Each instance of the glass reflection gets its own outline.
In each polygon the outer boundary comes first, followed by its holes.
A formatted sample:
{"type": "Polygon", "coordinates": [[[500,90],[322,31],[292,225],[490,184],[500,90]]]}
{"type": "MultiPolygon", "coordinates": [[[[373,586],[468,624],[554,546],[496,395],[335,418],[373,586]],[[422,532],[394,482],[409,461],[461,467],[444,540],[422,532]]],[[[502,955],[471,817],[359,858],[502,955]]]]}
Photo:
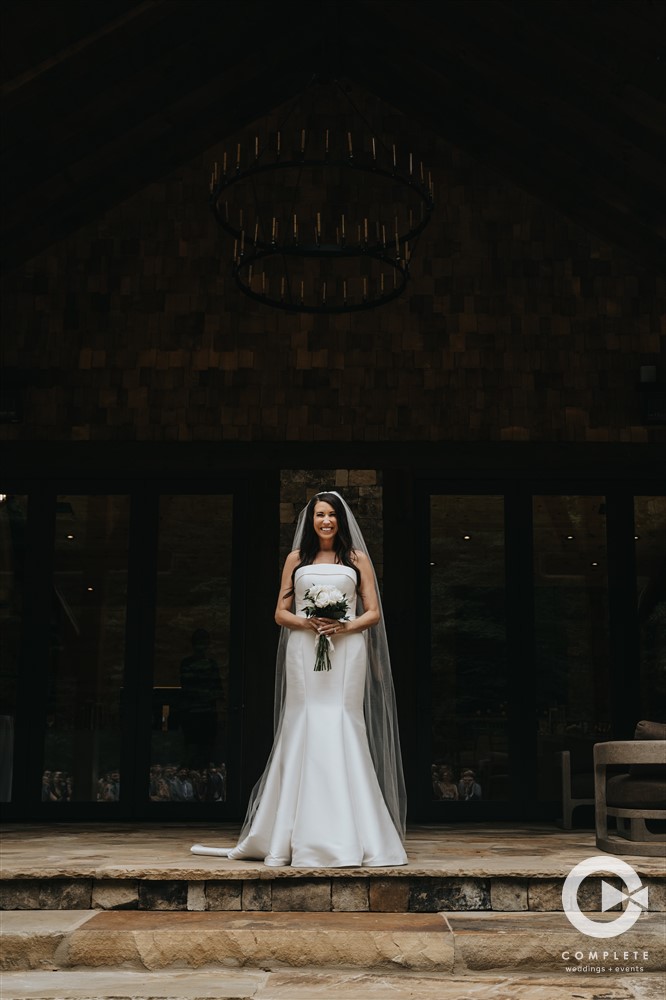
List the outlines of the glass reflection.
{"type": "Polygon", "coordinates": [[[27,504],[27,496],[0,494],[0,632],[2,647],[2,656],[0,660],[0,802],[10,802],[12,797],[12,775],[14,752],[14,722],[23,604],[23,581],[27,504]]]}
{"type": "Polygon", "coordinates": [[[151,801],[225,801],[227,794],[227,745],[230,643],[231,556],[233,507],[231,495],[205,496],[163,496],[160,501],[160,521],[151,762],[149,796],[151,801]]]}
{"type": "Polygon", "coordinates": [[[666,496],[637,496],[634,501],[635,540],[641,668],[642,718],[655,721],[666,719],[666,496]]]}
{"type": "Polygon", "coordinates": [[[608,612],[605,502],[602,496],[549,496],[534,497],[534,565],[536,681],[539,757],[539,796],[545,799],[558,799],[561,794],[561,752],[569,751],[572,790],[575,798],[593,797],[592,745],[600,739],[606,738],[610,730],[610,702],[608,632],[608,612]]]}
{"type": "Polygon", "coordinates": [[[44,802],[93,801],[117,801],[120,790],[120,705],[124,666],[128,541],[129,498],[125,496],[68,496],[57,497],[48,698],[41,797],[44,802]]]}
{"type": "Polygon", "coordinates": [[[431,594],[432,794],[434,799],[456,801],[502,800],[508,796],[507,710],[507,685],[505,643],[504,501],[500,496],[431,496],[431,594]]]}

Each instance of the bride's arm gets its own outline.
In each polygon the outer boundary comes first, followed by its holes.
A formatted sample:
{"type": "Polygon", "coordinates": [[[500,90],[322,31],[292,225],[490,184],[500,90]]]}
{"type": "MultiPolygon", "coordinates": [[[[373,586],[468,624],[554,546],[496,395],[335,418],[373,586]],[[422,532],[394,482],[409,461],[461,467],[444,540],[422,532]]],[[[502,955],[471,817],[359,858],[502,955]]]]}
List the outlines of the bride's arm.
{"type": "Polygon", "coordinates": [[[299,562],[300,555],[298,550],[293,550],[285,561],[275,614],[275,620],[278,625],[293,629],[301,629],[318,631],[316,620],[295,615],[292,610],[294,600],[293,579],[293,573],[299,562]]]}
{"type": "Polygon", "coordinates": [[[360,575],[359,592],[363,607],[363,613],[353,620],[345,623],[344,632],[361,632],[377,624],[380,619],[379,604],[375,586],[373,569],[370,560],[363,552],[357,551],[354,556],[360,575]]]}

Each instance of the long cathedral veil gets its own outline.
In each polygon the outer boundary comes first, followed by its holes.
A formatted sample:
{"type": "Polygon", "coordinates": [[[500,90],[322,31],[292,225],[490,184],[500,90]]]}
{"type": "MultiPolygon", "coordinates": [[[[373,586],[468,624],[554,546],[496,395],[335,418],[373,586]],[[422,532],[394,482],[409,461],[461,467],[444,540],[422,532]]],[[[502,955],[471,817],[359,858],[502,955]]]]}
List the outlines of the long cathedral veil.
{"type": "MultiPolygon", "coordinates": [[[[365,631],[367,650],[367,667],[365,687],[364,710],[370,752],[380,787],[393,822],[400,836],[404,841],[406,820],[406,795],[400,746],[396,702],[381,598],[374,566],[373,572],[380,613],[379,623],[365,631]]],[[[286,648],[290,633],[288,628],[282,626],[278,646],[276,664],[273,747],[262,776],[252,790],[238,843],[243,841],[250,832],[253,820],[261,798],[283,724],[286,689],[286,648]]],[[[348,519],[353,548],[370,557],[362,532],[348,504],[336,491],[322,491],[317,497],[333,494],[341,501],[348,519]]],[[[300,548],[308,505],[299,514],[291,550],[300,548]]],[[[360,596],[357,602],[357,615],[363,612],[360,596]]]]}

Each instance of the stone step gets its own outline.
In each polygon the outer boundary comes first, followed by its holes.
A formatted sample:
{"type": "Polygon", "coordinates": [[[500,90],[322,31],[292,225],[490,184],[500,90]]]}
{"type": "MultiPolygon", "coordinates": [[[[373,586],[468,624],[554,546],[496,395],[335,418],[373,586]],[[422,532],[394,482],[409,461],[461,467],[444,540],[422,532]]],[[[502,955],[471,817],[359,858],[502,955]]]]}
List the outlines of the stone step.
{"type": "MultiPolygon", "coordinates": [[[[594,972],[599,965],[612,974],[654,973],[666,969],[663,914],[643,912],[633,927],[616,938],[595,939],[577,932],[562,913],[330,913],[274,913],[94,911],[16,911],[2,913],[3,952],[2,963],[6,970],[49,969],[56,970],[126,968],[154,972],[166,969],[216,967],[353,967],[365,969],[396,968],[451,974],[497,971],[533,971],[566,974],[594,972]]],[[[590,918],[601,924],[617,918],[617,913],[591,914],[590,918]]]]}
{"type": "Polygon", "coordinates": [[[125,968],[14,972],[3,975],[1,996],[6,1000],[405,1000],[556,1000],[619,1000],[663,1000],[663,974],[648,973],[623,975],[576,974],[573,983],[571,974],[557,972],[462,973],[420,972],[390,968],[365,972],[358,969],[318,968],[284,969],[222,969],[218,966],[194,970],[165,970],[149,973],[125,968]]]}
{"type": "Polygon", "coordinates": [[[179,964],[197,967],[209,964],[240,966],[276,962],[286,966],[333,965],[373,967],[394,963],[407,968],[451,968],[453,963],[453,938],[444,918],[437,914],[285,913],[238,914],[218,912],[100,912],[76,915],[52,912],[3,914],[3,964],[5,968],[37,967],[48,961],[58,968],[126,966],[156,970],[179,964]]]}
{"type": "MultiPolygon", "coordinates": [[[[542,912],[562,911],[562,884],[575,864],[598,854],[593,832],[577,830],[562,832],[547,824],[487,824],[411,826],[407,834],[408,865],[391,868],[331,869],[270,868],[258,861],[236,861],[190,854],[189,845],[194,841],[232,845],[239,836],[235,824],[192,827],[188,824],[91,824],[11,825],[2,831],[2,871],[0,877],[0,909],[279,912],[285,911],[434,913],[443,911],[542,912]]],[[[649,909],[666,911],[666,859],[625,856],[649,891],[649,909]]],[[[621,889],[623,883],[603,874],[603,868],[587,878],[581,888],[579,903],[585,910],[600,911],[602,878],[621,889]]]]}

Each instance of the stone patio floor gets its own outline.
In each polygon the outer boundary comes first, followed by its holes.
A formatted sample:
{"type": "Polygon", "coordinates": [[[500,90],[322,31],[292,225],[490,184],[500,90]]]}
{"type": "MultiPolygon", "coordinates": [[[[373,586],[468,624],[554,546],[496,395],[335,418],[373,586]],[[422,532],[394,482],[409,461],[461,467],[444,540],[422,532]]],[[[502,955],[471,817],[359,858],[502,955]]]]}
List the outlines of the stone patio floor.
{"type": "MultiPolygon", "coordinates": [[[[0,827],[1,847],[1,875],[3,879],[92,878],[141,878],[194,881],[215,879],[274,879],[372,875],[408,877],[418,876],[476,878],[564,878],[577,862],[599,853],[592,829],[565,831],[551,824],[506,824],[492,823],[411,826],[406,839],[407,866],[376,869],[314,869],[268,868],[259,861],[236,861],[191,855],[190,846],[196,842],[217,846],[233,846],[239,829],[235,824],[79,824],[51,823],[47,824],[10,824],[0,827]]],[[[666,876],[666,851],[664,859],[623,855],[641,876],[666,876]]]]}

